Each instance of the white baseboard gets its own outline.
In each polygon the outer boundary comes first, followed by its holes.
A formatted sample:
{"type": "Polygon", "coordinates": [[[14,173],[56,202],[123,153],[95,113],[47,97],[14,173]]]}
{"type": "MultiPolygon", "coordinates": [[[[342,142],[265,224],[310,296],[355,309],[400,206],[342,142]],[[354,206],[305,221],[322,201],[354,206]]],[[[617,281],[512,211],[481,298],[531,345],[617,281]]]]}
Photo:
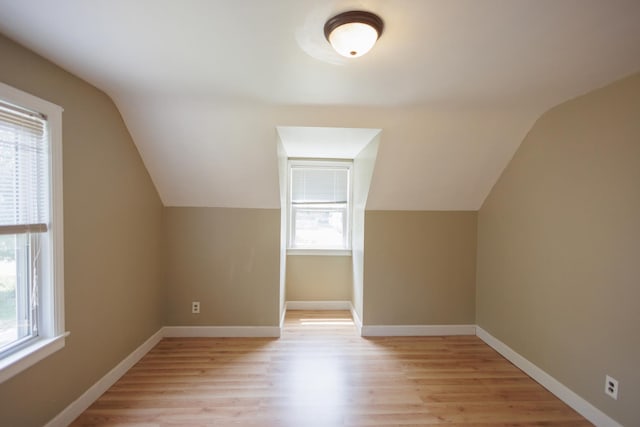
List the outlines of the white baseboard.
{"type": "Polygon", "coordinates": [[[505,344],[480,327],[476,325],[476,332],[477,336],[516,366],[588,420],[597,426],[606,427],[623,427],[621,425],[568,388],[505,344]]]}
{"type": "Polygon", "coordinates": [[[263,326],[253,327],[236,326],[230,327],[174,327],[163,327],[130,354],[54,418],[47,423],[44,427],[66,427],[79,416],[145,355],[164,337],[280,337],[280,327],[267,327],[263,326]]]}
{"type": "MultiPolygon", "coordinates": [[[[621,425],[505,344],[477,325],[363,325],[351,303],[347,301],[347,309],[351,311],[356,327],[362,336],[431,336],[454,335],[476,335],[508,360],[567,404],[595,425],[603,427],[623,427],[621,425]]],[[[280,328],[276,326],[232,326],[226,327],[190,326],[186,327],[168,326],[159,330],[55,417],[44,426],[47,427],[66,427],[80,415],[159,342],[164,337],[280,337],[280,328]]],[[[323,309],[343,309],[344,301],[330,301],[329,308],[323,309]]],[[[300,308],[291,308],[288,301],[286,309],[302,309],[300,308]]],[[[295,307],[301,307],[298,302],[293,302],[295,307]]],[[[304,308],[320,310],[324,308],[308,308],[304,308]]]]}
{"type": "Polygon", "coordinates": [[[476,325],[363,325],[361,335],[370,337],[377,336],[437,336],[460,335],[476,335],[476,325]]]}
{"type": "Polygon", "coordinates": [[[145,355],[163,338],[163,327],[159,330],[105,375],[86,391],[77,399],[68,406],[54,418],[45,425],[45,427],[66,427],[87,409],[92,404],[145,355]]]}
{"type": "Polygon", "coordinates": [[[277,326],[165,326],[163,329],[164,333],[164,337],[280,337],[280,328],[277,326]]]}
{"type": "Polygon", "coordinates": [[[351,310],[351,301],[286,301],[286,309],[289,310],[351,310]]]}
{"type": "Polygon", "coordinates": [[[353,321],[357,331],[358,336],[362,336],[362,322],[357,312],[351,303],[350,304],[350,309],[353,321]]]}

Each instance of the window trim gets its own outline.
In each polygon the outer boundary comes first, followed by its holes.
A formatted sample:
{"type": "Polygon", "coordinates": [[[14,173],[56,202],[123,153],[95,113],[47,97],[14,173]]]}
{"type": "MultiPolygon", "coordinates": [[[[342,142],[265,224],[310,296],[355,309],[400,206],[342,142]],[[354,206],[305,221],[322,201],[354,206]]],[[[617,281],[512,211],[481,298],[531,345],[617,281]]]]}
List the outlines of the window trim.
{"type": "Polygon", "coordinates": [[[47,120],[50,156],[50,185],[51,203],[50,210],[51,220],[50,229],[45,238],[48,250],[51,254],[48,258],[49,265],[45,268],[48,277],[44,278],[51,285],[41,287],[41,306],[38,336],[30,340],[28,344],[0,359],[0,384],[10,378],[64,347],[66,338],[64,307],[63,206],[62,145],[62,107],[0,82],[0,98],[5,102],[43,114],[47,120]]]}
{"type": "Polygon", "coordinates": [[[287,164],[287,225],[286,248],[287,255],[310,255],[333,256],[351,256],[352,252],[352,242],[353,194],[353,160],[349,159],[311,159],[289,158],[287,164]],[[348,170],[348,184],[347,192],[348,196],[346,212],[347,216],[346,221],[346,239],[347,243],[346,248],[297,248],[291,247],[291,242],[294,224],[292,215],[293,207],[291,202],[292,178],[292,168],[296,166],[317,167],[346,167],[348,170]]]}
{"type": "Polygon", "coordinates": [[[352,256],[352,249],[299,249],[295,248],[293,249],[287,249],[287,255],[300,256],[352,256]]]}

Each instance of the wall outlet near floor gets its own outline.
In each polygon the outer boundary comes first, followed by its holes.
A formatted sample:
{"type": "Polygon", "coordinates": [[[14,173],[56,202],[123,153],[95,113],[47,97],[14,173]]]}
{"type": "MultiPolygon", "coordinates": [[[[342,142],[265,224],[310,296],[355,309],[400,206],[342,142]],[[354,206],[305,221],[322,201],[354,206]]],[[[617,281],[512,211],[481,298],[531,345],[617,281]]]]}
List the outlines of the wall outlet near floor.
{"type": "Polygon", "coordinates": [[[606,375],[605,389],[605,393],[615,400],[617,400],[618,396],[618,390],[619,388],[618,381],[608,375],[606,375]]]}
{"type": "Polygon", "coordinates": [[[199,314],[200,312],[200,302],[198,301],[193,301],[191,306],[192,314],[199,314]]]}

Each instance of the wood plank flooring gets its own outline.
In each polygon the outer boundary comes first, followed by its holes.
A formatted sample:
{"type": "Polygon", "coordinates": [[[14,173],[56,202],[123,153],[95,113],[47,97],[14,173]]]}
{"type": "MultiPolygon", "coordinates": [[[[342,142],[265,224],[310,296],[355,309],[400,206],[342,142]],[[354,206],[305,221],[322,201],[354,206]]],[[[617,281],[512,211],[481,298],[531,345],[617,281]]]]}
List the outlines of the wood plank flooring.
{"type": "Polygon", "coordinates": [[[474,336],[362,338],[358,336],[348,311],[288,311],[281,339],[253,338],[175,338],[163,340],[73,423],[72,426],[314,426],[432,426],[591,426],[586,420],[474,336]]]}

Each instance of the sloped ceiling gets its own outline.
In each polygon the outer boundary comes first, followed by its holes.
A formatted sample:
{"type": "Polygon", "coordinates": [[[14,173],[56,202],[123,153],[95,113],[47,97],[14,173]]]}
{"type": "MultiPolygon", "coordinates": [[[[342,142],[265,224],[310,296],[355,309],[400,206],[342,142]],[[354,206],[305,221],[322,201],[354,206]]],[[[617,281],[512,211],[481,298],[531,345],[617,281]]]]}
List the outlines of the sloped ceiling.
{"type": "Polygon", "coordinates": [[[478,209],[533,122],[549,107],[640,70],[640,3],[636,0],[363,0],[359,1],[283,0],[0,0],[0,32],[102,89],[116,101],[165,205],[279,208],[276,132],[278,126],[382,128],[381,141],[367,209],[478,209]],[[371,53],[354,61],[338,57],[323,38],[323,23],[334,14],[351,9],[365,9],[379,14],[385,21],[385,32],[371,53]]]}

